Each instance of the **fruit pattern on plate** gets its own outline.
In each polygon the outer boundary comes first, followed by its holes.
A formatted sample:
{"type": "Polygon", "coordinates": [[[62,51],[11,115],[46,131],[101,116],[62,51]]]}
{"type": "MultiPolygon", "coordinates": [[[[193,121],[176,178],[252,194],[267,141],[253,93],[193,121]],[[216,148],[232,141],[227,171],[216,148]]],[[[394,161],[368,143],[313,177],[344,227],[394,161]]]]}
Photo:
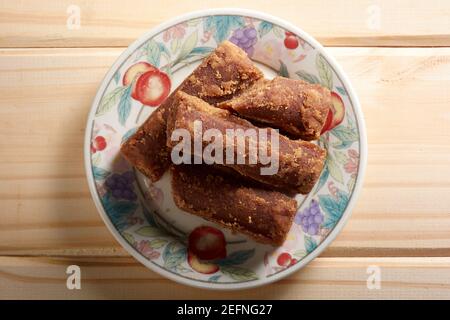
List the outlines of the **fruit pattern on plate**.
{"type": "MultiPolygon", "coordinates": [[[[145,42],[129,56],[110,81],[97,108],[91,139],[91,161],[97,192],[106,214],[123,237],[133,248],[156,266],[185,278],[210,282],[235,283],[266,278],[295,266],[317,248],[339,221],[352,194],[359,168],[359,135],[352,103],[342,82],[320,52],[295,34],[267,21],[241,16],[228,15],[196,18],[171,27],[145,42]],[[243,48],[252,59],[279,71],[281,75],[324,85],[332,91],[332,105],[319,144],[328,150],[328,155],[325,167],[315,188],[299,209],[292,228],[284,245],[276,249],[257,245],[250,241],[238,244],[226,243],[221,230],[210,226],[198,225],[180,241],[161,227],[138,198],[137,183],[131,179],[130,168],[119,156],[120,143],[132,134],[144,119],[140,117],[142,110],[149,107],[154,110],[171,92],[173,79],[178,69],[206,56],[221,42],[227,39],[243,48]]],[[[152,194],[157,194],[159,199],[172,196],[152,187],[152,194]]]]}

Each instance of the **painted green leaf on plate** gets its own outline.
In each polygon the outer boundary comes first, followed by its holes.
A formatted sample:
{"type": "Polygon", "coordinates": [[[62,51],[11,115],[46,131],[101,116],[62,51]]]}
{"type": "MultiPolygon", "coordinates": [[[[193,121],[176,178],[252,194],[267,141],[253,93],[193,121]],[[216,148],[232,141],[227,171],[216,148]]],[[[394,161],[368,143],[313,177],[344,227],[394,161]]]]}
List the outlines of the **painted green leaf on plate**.
{"type": "Polygon", "coordinates": [[[119,102],[118,108],[118,112],[119,122],[122,126],[125,126],[126,121],[128,118],[130,114],[131,108],[131,97],[130,95],[132,86],[129,86],[123,93],[119,102]]]}
{"type": "Polygon", "coordinates": [[[178,246],[178,244],[173,245],[174,242],[170,242],[165,248],[163,253],[164,267],[170,269],[175,269],[185,261],[186,261],[187,257],[187,251],[186,247],[182,246],[182,247],[178,246]]]}
{"type": "Polygon", "coordinates": [[[329,154],[326,160],[326,166],[331,176],[337,181],[341,183],[343,183],[343,174],[341,168],[336,162],[334,158],[329,154]]]}
{"type": "Polygon", "coordinates": [[[96,116],[99,116],[105,114],[111,110],[116,104],[122,96],[125,91],[126,91],[128,87],[121,86],[116,88],[110,92],[105,95],[102,99],[96,113],[96,116]]]}
{"type": "Polygon", "coordinates": [[[122,235],[128,243],[133,244],[135,241],[134,236],[131,234],[127,232],[123,232],[122,235]]]}
{"type": "Polygon", "coordinates": [[[153,248],[153,249],[157,249],[162,248],[166,243],[167,245],[168,240],[162,239],[154,239],[149,242],[149,246],[153,248]]]}
{"type": "Polygon", "coordinates": [[[93,165],[92,170],[94,177],[95,180],[102,180],[106,178],[110,173],[109,171],[93,165]]]}
{"type": "Polygon", "coordinates": [[[146,50],[146,55],[147,61],[151,64],[156,67],[159,67],[160,61],[161,52],[161,48],[158,43],[154,40],[152,39],[147,43],[146,50]]]}
{"type": "Polygon", "coordinates": [[[347,126],[339,126],[330,131],[332,135],[333,135],[343,142],[352,142],[357,141],[358,137],[358,134],[355,128],[351,128],[347,126]]]}
{"type": "Polygon", "coordinates": [[[320,80],[315,75],[302,70],[300,70],[296,72],[296,74],[299,78],[312,84],[319,84],[320,82],[320,80]]]}
{"type": "Polygon", "coordinates": [[[222,273],[230,277],[235,280],[240,281],[256,280],[258,278],[255,272],[251,270],[244,268],[231,265],[227,265],[225,266],[221,266],[220,269],[222,273]]]}
{"type": "MultiPolygon", "coordinates": [[[[197,43],[198,35],[197,36],[197,31],[194,31],[183,43],[183,44],[176,60],[176,61],[180,61],[184,59],[186,56],[190,54],[195,47],[197,43]]],[[[175,64],[174,62],[173,65],[175,64]]]]}
{"type": "Polygon", "coordinates": [[[341,191],[338,191],[336,198],[330,195],[319,195],[319,203],[322,210],[326,213],[325,218],[323,225],[324,228],[332,229],[334,227],[341,217],[346,208],[349,199],[347,195],[341,191]]]}
{"type": "Polygon", "coordinates": [[[280,65],[280,66],[278,74],[283,77],[289,78],[290,76],[289,77],[289,72],[287,66],[280,60],[279,59],[280,65]]]}
{"type": "Polygon", "coordinates": [[[347,95],[347,93],[345,89],[345,88],[338,86],[337,85],[336,90],[342,95],[347,95]]]}
{"type": "Polygon", "coordinates": [[[255,249],[252,249],[248,250],[242,250],[234,252],[227,256],[227,258],[219,261],[216,263],[222,266],[229,265],[237,265],[242,264],[244,263],[254,255],[255,251],[255,249]]]}
{"type": "Polygon", "coordinates": [[[230,16],[209,16],[205,19],[204,24],[204,30],[208,31],[212,31],[214,32],[213,36],[217,43],[220,43],[228,38],[232,29],[239,28],[244,26],[244,18],[241,16],[234,16],[228,15],[230,16]]]}
{"type": "Polygon", "coordinates": [[[135,212],[138,206],[137,203],[131,201],[117,200],[111,197],[110,193],[106,193],[102,198],[102,203],[106,212],[115,226],[120,231],[128,226],[128,217],[135,212]]]}
{"type": "Polygon", "coordinates": [[[137,131],[138,127],[137,127],[130,129],[122,136],[121,143],[122,145],[125,142],[137,131]]]}
{"type": "Polygon", "coordinates": [[[268,33],[273,29],[273,24],[269,22],[265,21],[263,21],[259,24],[258,29],[259,36],[260,38],[262,37],[268,33]]]}
{"type": "Polygon", "coordinates": [[[147,237],[151,237],[160,236],[166,235],[166,232],[157,227],[149,226],[145,226],[143,227],[142,227],[136,231],[136,234],[147,237]]]}
{"type": "Polygon", "coordinates": [[[317,54],[316,59],[316,66],[318,70],[322,85],[326,86],[328,89],[332,90],[333,88],[333,74],[331,68],[326,60],[321,54],[317,54]]]}
{"type": "Polygon", "coordinates": [[[306,251],[308,254],[315,250],[317,246],[317,242],[313,238],[309,236],[305,236],[304,239],[305,243],[305,247],[306,251]]]}

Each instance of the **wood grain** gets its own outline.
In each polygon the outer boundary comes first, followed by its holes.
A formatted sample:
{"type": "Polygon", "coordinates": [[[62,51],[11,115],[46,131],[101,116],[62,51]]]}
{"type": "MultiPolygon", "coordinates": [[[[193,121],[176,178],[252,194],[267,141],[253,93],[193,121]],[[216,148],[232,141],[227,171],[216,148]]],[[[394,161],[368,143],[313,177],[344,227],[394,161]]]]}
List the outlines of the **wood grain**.
{"type": "Polygon", "coordinates": [[[262,11],[290,21],[315,37],[323,44],[337,46],[450,46],[450,6],[447,0],[434,0],[430,1],[414,0],[391,1],[387,0],[337,0],[329,4],[314,0],[300,1],[282,0],[275,3],[271,1],[250,0],[245,2],[238,0],[211,0],[207,1],[187,0],[182,1],[166,0],[163,5],[158,0],[132,0],[125,3],[120,1],[100,0],[83,1],[79,0],[41,1],[23,0],[25,1],[0,1],[0,47],[110,47],[127,46],[143,33],[161,23],[181,14],[202,9],[226,7],[238,7],[262,11]],[[68,29],[67,24],[72,4],[80,8],[80,29],[68,29]]]}
{"type": "MultiPolygon", "coordinates": [[[[61,49],[0,49],[0,255],[93,255],[116,256],[126,255],[109,233],[98,215],[89,194],[84,174],[82,150],[85,125],[92,100],[105,73],[124,48],[61,49]]],[[[363,190],[347,226],[323,255],[328,257],[353,256],[450,256],[450,135],[449,126],[450,48],[329,48],[330,53],[343,65],[360,98],[367,123],[369,146],[369,162],[363,190]]]]}
{"type": "Polygon", "coordinates": [[[235,291],[215,291],[191,288],[166,279],[147,269],[131,258],[60,258],[0,257],[0,299],[39,299],[44,293],[47,298],[60,299],[230,299],[302,299],[332,299],[338,297],[342,299],[375,299],[379,298],[402,299],[450,299],[450,277],[448,273],[450,258],[317,258],[305,268],[289,277],[272,284],[258,288],[235,291]],[[81,269],[81,290],[67,290],[66,285],[66,268],[70,265],[78,265],[81,269]],[[368,266],[374,266],[379,268],[381,278],[380,289],[368,289],[367,283],[369,275],[368,266]]]}
{"type": "Polygon", "coordinates": [[[450,2],[445,0],[372,0],[298,1],[238,0],[180,1],[132,0],[127,2],[110,0],[10,1],[0,1],[0,299],[75,298],[242,299],[312,299],[316,298],[377,299],[450,299],[450,72],[450,2]],[[146,31],[178,15],[197,10],[220,7],[238,7],[266,12],[291,22],[317,38],[343,66],[360,98],[366,120],[369,146],[369,159],[363,190],[347,225],[330,247],[304,269],[272,285],[236,292],[213,292],[180,285],[147,269],[129,256],[112,237],[97,213],[88,190],[83,165],[83,137],[90,105],[104,75],[121,52],[146,31]],[[80,265],[82,272],[82,290],[67,290],[65,269],[72,264],[80,265]],[[378,266],[381,271],[381,290],[367,289],[367,266],[378,266]],[[66,26],[71,11],[80,8],[81,28],[72,30],[66,26]]]}

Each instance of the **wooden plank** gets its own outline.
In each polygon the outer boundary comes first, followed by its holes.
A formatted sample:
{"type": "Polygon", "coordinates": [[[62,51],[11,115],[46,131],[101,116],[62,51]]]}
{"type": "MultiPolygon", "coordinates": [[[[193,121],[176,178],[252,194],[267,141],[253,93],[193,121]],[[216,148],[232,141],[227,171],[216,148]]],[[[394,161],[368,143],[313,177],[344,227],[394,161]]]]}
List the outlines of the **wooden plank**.
{"type": "Polygon", "coordinates": [[[406,0],[396,1],[382,0],[376,1],[370,0],[354,1],[350,0],[322,1],[309,0],[305,1],[283,0],[277,2],[253,0],[243,2],[239,0],[215,0],[205,1],[187,0],[183,1],[171,0],[165,1],[163,6],[160,1],[138,0],[129,1],[124,6],[122,1],[99,0],[85,1],[64,0],[58,1],[46,0],[38,1],[27,0],[23,1],[0,1],[0,47],[96,47],[127,46],[143,33],[159,24],[179,15],[202,9],[226,7],[238,7],[262,11],[287,20],[307,31],[325,45],[342,46],[450,46],[450,3],[445,0],[424,1],[418,0],[406,0]],[[80,14],[80,28],[68,28],[67,23],[78,9],[80,14]]]}
{"type": "Polygon", "coordinates": [[[286,278],[272,284],[254,289],[235,291],[215,291],[191,288],[166,279],[147,269],[131,258],[60,258],[0,257],[0,299],[40,299],[44,298],[69,299],[168,299],[238,299],[410,299],[450,299],[450,258],[317,258],[305,268],[286,278]],[[81,270],[81,290],[68,290],[66,286],[66,270],[69,265],[78,265],[81,270]],[[375,282],[369,280],[370,286],[367,285],[369,274],[373,274],[374,267],[380,273],[380,289],[375,289],[375,282]]]}
{"type": "MultiPolygon", "coordinates": [[[[0,255],[36,254],[125,255],[102,223],[90,197],[84,175],[82,145],[86,119],[94,95],[104,74],[123,49],[8,49],[0,50],[0,174],[0,255]]],[[[450,118],[450,97],[447,89],[450,85],[450,48],[330,48],[330,52],[337,58],[347,72],[359,95],[366,116],[369,145],[369,161],[364,187],[352,217],[343,231],[323,256],[450,256],[450,140],[448,125],[450,118]]]]}

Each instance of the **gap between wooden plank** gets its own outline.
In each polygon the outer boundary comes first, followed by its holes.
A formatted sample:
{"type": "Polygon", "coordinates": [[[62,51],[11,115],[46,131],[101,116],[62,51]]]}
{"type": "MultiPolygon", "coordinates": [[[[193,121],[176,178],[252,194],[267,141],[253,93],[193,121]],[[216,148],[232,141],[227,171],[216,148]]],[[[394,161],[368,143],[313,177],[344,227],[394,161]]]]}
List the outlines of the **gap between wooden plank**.
{"type": "MultiPolygon", "coordinates": [[[[396,257],[400,258],[417,257],[450,257],[450,249],[446,248],[369,248],[336,247],[332,246],[324,250],[319,257],[324,258],[343,258],[347,257],[356,258],[369,258],[396,257]]],[[[104,247],[60,249],[15,250],[11,252],[5,251],[1,251],[0,256],[11,257],[36,257],[63,258],[74,257],[79,258],[98,257],[113,258],[132,257],[126,250],[119,246],[115,247],[104,247]]]]}

